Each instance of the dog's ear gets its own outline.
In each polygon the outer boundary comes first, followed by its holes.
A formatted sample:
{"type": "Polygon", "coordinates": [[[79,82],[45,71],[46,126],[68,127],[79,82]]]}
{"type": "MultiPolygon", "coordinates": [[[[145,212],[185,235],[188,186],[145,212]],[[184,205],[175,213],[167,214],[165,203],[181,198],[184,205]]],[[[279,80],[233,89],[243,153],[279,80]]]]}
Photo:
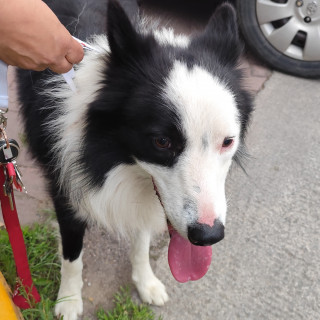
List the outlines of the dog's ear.
{"type": "Polygon", "coordinates": [[[124,10],[119,3],[115,0],[110,0],[108,4],[107,21],[107,33],[109,44],[111,51],[112,55],[117,59],[123,60],[129,55],[133,55],[139,48],[140,43],[141,39],[137,32],[136,32],[124,10]]]}
{"type": "Polygon", "coordinates": [[[235,65],[242,51],[243,46],[239,38],[236,13],[234,8],[230,3],[225,3],[218,7],[210,19],[203,33],[197,36],[192,40],[191,45],[193,44],[201,49],[207,50],[215,53],[222,64],[230,64],[235,65]]]}

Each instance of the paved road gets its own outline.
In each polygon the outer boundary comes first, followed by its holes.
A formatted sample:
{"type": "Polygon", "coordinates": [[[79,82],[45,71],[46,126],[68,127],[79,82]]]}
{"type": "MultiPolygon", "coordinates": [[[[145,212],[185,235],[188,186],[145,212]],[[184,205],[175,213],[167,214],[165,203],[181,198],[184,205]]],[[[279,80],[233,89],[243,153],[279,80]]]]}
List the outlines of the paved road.
{"type": "MultiPolygon", "coordinates": [[[[157,314],[162,315],[164,320],[289,320],[319,320],[320,310],[320,163],[320,81],[305,80],[274,72],[256,98],[256,109],[247,142],[252,157],[246,165],[248,177],[238,168],[233,168],[227,183],[227,193],[229,197],[229,208],[225,239],[213,247],[213,262],[207,275],[201,280],[193,283],[181,284],[177,283],[170,274],[167,261],[167,238],[159,239],[151,251],[153,268],[158,277],[166,284],[171,300],[163,308],[153,307],[157,314]]],[[[111,237],[104,232],[93,229],[86,237],[84,298],[87,318],[92,320],[96,304],[110,307],[112,294],[121,286],[130,282],[130,264],[126,255],[128,245],[111,237]]]]}
{"type": "Polygon", "coordinates": [[[256,109],[248,138],[248,145],[252,158],[247,164],[247,177],[237,167],[232,171],[227,184],[227,192],[230,198],[230,205],[227,221],[225,240],[213,247],[213,263],[209,272],[205,278],[195,283],[176,284],[169,273],[164,252],[156,272],[166,283],[171,300],[164,308],[154,308],[165,320],[188,319],[222,320],[233,319],[250,320],[281,320],[294,319],[315,320],[320,318],[320,82],[295,78],[274,72],[256,98],[256,109]]]}

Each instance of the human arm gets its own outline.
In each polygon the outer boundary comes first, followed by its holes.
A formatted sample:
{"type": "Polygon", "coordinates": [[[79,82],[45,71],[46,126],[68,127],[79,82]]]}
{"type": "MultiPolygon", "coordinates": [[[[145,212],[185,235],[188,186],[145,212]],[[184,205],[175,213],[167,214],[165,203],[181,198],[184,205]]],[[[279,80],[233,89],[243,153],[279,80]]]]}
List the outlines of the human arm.
{"type": "Polygon", "coordinates": [[[18,66],[25,69],[29,69],[39,71],[48,68],[57,73],[63,73],[69,71],[74,63],[79,63],[83,57],[83,50],[80,44],[72,38],[70,34],[51,10],[42,0],[0,0],[0,59],[9,65],[18,66]]]}

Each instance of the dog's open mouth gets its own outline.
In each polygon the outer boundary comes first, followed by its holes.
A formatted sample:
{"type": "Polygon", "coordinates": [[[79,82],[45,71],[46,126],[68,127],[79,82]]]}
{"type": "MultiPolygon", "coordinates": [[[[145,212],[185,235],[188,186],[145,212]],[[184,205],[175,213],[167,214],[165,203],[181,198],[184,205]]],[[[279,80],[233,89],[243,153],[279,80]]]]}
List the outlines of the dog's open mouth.
{"type": "MultiPolygon", "coordinates": [[[[211,246],[198,246],[194,245],[188,240],[181,236],[174,228],[171,224],[167,218],[168,229],[170,237],[170,241],[168,251],[168,260],[170,269],[172,274],[177,281],[183,283],[189,281],[194,281],[199,279],[203,277],[207,272],[210,266],[211,262],[212,254],[212,250],[211,246]]],[[[155,192],[158,197],[161,204],[164,207],[158,190],[154,181],[152,178],[155,192]]]]}

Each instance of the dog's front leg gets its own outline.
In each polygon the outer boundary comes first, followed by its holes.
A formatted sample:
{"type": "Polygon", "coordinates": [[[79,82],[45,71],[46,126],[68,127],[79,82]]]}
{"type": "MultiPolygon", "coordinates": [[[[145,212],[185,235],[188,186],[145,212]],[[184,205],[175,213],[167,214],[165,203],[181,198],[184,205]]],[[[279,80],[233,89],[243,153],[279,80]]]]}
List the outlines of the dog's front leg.
{"type": "Polygon", "coordinates": [[[86,227],[86,223],[79,220],[76,217],[75,210],[69,207],[67,200],[62,196],[58,195],[54,197],[54,202],[60,229],[62,250],[61,281],[57,301],[55,307],[55,314],[58,316],[63,316],[63,320],[78,320],[83,311],[83,303],[81,293],[83,284],[82,277],[82,268],[83,270],[82,255],[83,239],[86,227]]]}
{"type": "Polygon", "coordinates": [[[155,276],[151,268],[149,260],[149,254],[150,240],[151,236],[149,232],[145,231],[140,231],[132,240],[131,255],[130,255],[132,266],[132,279],[136,286],[142,301],[151,304],[160,306],[165,304],[164,303],[168,301],[168,296],[165,287],[161,281],[155,276]]]}
{"type": "Polygon", "coordinates": [[[83,266],[82,259],[82,251],[80,255],[76,260],[71,262],[67,259],[62,258],[61,273],[61,281],[59,290],[58,297],[55,308],[55,314],[58,316],[63,316],[63,320],[76,320],[82,315],[83,309],[83,304],[82,300],[81,291],[83,285],[82,276],[82,270],[83,266]]]}

